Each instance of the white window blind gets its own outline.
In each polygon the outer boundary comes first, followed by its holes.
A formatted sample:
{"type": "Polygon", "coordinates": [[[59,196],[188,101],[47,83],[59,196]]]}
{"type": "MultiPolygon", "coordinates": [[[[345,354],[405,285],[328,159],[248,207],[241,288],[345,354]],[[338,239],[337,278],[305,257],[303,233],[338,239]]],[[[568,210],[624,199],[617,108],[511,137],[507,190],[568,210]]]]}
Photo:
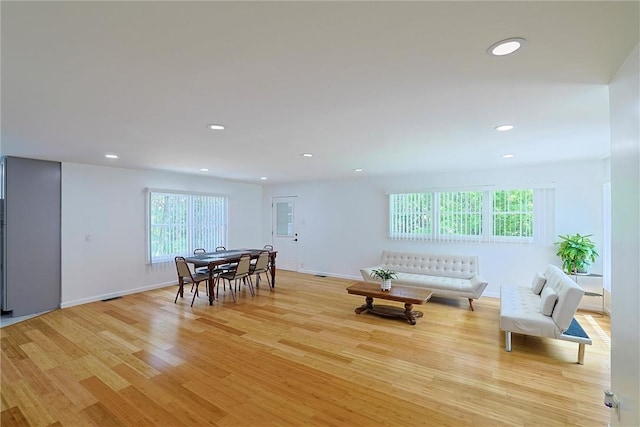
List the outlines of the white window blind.
{"type": "Polygon", "coordinates": [[[148,199],[147,219],[148,227],[148,259],[150,263],[170,261],[176,256],[181,255],[191,254],[195,248],[203,248],[212,252],[216,246],[225,246],[227,241],[227,212],[228,198],[223,196],[194,194],[154,190],[148,190],[148,199]]]}
{"type": "Polygon", "coordinates": [[[517,189],[513,190],[434,192],[389,194],[389,237],[393,239],[439,241],[515,242],[551,244],[554,233],[554,189],[517,189]]]}

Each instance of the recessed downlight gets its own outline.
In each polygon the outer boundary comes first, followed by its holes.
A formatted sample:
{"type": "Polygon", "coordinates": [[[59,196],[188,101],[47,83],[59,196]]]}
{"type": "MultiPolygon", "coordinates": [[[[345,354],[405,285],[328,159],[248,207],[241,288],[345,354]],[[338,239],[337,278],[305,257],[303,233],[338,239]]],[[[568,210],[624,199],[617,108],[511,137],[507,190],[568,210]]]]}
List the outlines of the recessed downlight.
{"type": "Polygon", "coordinates": [[[200,168],[200,171],[203,172],[207,172],[210,170],[207,168],[200,168]]]}
{"type": "Polygon", "coordinates": [[[356,168],[352,170],[355,172],[363,172],[363,169],[361,168],[356,168]]]}
{"type": "Polygon", "coordinates": [[[223,125],[219,124],[208,124],[207,127],[212,130],[223,130],[226,128],[223,125]]]}
{"type": "Polygon", "coordinates": [[[503,56],[511,54],[518,50],[526,44],[526,39],[518,37],[514,37],[497,42],[490,46],[487,50],[487,54],[494,56],[503,56]]]}
{"type": "Polygon", "coordinates": [[[309,158],[313,157],[313,154],[309,153],[305,153],[301,154],[302,157],[306,157],[309,158]]]}
{"type": "Polygon", "coordinates": [[[513,158],[516,156],[513,154],[505,154],[501,156],[503,157],[501,158],[508,159],[513,158]]]}
{"type": "Polygon", "coordinates": [[[118,156],[114,154],[106,154],[105,157],[111,159],[118,159],[118,156]]]}
{"type": "Polygon", "coordinates": [[[513,129],[514,127],[514,125],[510,124],[504,124],[502,125],[496,126],[494,129],[497,131],[508,131],[513,129]]]}
{"type": "Polygon", "coordinates": [[[260,180],[267,180],[268,178],[264,176],[260,177],[260,180]]]}

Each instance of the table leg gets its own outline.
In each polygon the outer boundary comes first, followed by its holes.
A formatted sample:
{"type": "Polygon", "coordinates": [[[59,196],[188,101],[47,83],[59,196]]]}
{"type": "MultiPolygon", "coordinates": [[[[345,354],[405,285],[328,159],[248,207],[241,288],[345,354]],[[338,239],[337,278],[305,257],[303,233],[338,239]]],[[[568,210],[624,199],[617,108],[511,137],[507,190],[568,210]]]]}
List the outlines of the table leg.
{"type": "Polygon", "coordinates": [[[214,285],[213,274],[213,270],[211,267],[209,270],[209,278],[207,284],[207,285],[209,289],[209,305],[212,305],[214,300],[214,285]]]}
{"type": "Polygon", "coordinates": [[[373,310],[374,306],[373,305],[373,298],[367,296],[365,299],[365,304],[361,306],[356,308],[355,311],[356,314],[359,314],[363,312],[373,310]]]}
{"type": "Polygon", "coordinates": [[[418,317],[422,317],[423,313],[418,311],[416,312],[413,311],[413,304],[405,303],[405,315],[408,321],[411,325],[415,325],[416,323],[416,318],[418,317]]]}
{"type": "Polygon", "coordinates": [[[276,267],[275,260],[275,255],[270,255],[270,263],[271,283],[271,287],[274,288],[275,288],[276,267]]]}

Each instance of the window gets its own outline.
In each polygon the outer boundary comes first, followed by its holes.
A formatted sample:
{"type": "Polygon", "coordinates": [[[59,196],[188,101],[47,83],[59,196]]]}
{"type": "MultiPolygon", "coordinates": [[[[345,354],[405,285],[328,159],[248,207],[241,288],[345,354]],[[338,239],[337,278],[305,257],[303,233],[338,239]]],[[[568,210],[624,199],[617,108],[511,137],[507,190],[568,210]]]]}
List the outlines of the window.
{"type": "Polygon", "coordinates": [[[196,248],[204,248],[210,250],[218,246],[226,246],[227,237],[227,197],[162,191],[148,190],[148,258],[151,263],[171,261],[175,256],[189,254],[196,248]]]}
{"type": "Polygon", "coordinates": [[[537,235],[539,241],[546,242],[553,233],[549,228],[553,223],[553,189],[518,189],[514,190],[441,192],[395,194],[389,194],[390,218],[389,234],[392,239],[413,240],[448,241],[468,240],[489,242],[494,241],[533,242],[537,235]]]}
{"type": "Polygon", "coordinates": [[[524,237],[529,238],[533,237],[533,190],[505,190],[493,192],[493,207],[492,211],[493,219],[493,235],[503,237],[524,237]]]}
{"type": "Polygon", "coordinates": [[[438,223],[439,236],[479,236],[482,234],[483,192],[449,192],[447,193],[436,193],[435,195],[439,200],[437,213],[439,218],[438,223]]]}

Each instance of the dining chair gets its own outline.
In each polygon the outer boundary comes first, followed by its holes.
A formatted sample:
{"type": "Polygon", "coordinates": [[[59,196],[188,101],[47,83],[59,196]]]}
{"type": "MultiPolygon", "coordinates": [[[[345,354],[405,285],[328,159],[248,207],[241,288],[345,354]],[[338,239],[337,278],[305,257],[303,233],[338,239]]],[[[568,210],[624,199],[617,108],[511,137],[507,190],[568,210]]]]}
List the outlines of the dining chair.
{"type": "Polygon", "coordinates": [[[217,246],[215,249],[216,252],[226,251],[226,247],[224,246],[217,246]]]}
{"type": "Polygon", "coordinates": [[[175,259],[178,278],[178,291],[174,303],[176,303],[178,296],[183,294],[185,283],[192,283],[195,287],[195,292],[191,303],[191,307],[193,306],[196,296],[198,296],[198,287],[201,282],[209,280],[209,274],[199,273],[192,273],[184,257],[178,256],[175,259]]]}
{"type": "MultiPolygon", "coordinates": [[[[203,254],[203,255],[207,253],[207,251],[203,248],[196,248],[195,250],[194,248],[193,254],[196,255],[203,254]]],[[[203,267],[196,269],[196,272],[203,273],[207,273],[208,275],[208,268],[206,267],[203,267]]]]}
{"type": "Polygon", "coordinates": [[[216,295],[219,295],[219,283],[222,278],[224,287],[224,280],[228,281],[230,290],[235,303],[236,301],[235,293],[237,290],[239,281],[248,286],[252,296],[256,295],[255,294],[249,275],[249,271],[251,258],[250,254],[242,254],[237,264],[234,269],[223,273],[217,276],[216,283],[216,295]],[[233,287],[231,283],[232,279],[235,282],[233,287]]]}
{"type": "Polygon", "coordinates": [[[270,285],[269,276],[269,262],[270,252],[267,250],[262,250],[259,254],[257,260],[255,264],[250,265],[249,274],[249,278],[251,281],[251,276],[256,276],[256,287],[259,287],[260,280],[261,274],[265,274],[270,291],[272,290],[270,285]]]}

